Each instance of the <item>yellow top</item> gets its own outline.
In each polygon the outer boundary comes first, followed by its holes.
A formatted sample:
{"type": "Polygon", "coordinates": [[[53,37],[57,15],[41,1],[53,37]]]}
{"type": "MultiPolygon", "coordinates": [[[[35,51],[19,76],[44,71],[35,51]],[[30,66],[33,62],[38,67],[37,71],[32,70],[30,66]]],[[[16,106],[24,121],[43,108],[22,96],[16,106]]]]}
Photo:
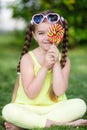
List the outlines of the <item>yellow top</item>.
{"type": "MultiPolygon", "coordinates": [[[[52,72],[50,69],[47,73],[46,77],[41,90],[37,97],[34,99],[30,99],[26,94],[23,88],[21,77],[21,73],[20,76],[19,81],[19,85],[15,101],[15,103],[27,104],[34,105],[51,105],[55,103],[55,102],[51,100],[49,96],[50,88],[50,87],[52,83],[52,72]]],[[[29,53],[31,56],[34,62],[34,70],[35,76],[36,76],[38,72],[41,67],[32,51],[29,52],[29,53]]],[[[67,99],[65,94],[62,95],[58,97],[58,102],[64,100],[66,100],[67,99]]]]}

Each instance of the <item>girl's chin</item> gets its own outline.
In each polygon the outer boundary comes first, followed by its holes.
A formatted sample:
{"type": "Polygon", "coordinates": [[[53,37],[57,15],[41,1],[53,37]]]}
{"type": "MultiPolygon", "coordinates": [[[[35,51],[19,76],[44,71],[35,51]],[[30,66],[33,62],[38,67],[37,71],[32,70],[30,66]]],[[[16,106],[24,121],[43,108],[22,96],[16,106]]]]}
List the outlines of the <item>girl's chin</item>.
{"type": "Polygon", "coordinates": [[[49,49],[51,45],[52,44],[45,44],[44,47],[45,48],[49,49]]]}
{"type": "Polygon", "coordinates": [[[44,50],[47,51],[49,50],[50,46],[48,47],[44,47],[44,50]]]}

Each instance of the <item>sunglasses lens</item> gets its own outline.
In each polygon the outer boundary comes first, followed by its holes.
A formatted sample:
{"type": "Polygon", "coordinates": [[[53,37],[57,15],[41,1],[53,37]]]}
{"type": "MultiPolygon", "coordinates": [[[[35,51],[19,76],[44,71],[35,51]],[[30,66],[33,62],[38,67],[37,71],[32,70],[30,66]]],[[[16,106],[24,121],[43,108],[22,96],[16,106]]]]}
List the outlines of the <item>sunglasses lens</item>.
{"type": "Polygon", "coordinates": [[[48,18],[49,21],[53,23],[53,22],[57,22],[58,18],[58,15],[54,14],[49,14],[47,18],[48,18]]]}
{"type": "Polygon", "coordinates": [[[34,22],[37,24],[41,23],[42,19],[43,19],[43,15],[35,15],[33,18],[34,22]]]}

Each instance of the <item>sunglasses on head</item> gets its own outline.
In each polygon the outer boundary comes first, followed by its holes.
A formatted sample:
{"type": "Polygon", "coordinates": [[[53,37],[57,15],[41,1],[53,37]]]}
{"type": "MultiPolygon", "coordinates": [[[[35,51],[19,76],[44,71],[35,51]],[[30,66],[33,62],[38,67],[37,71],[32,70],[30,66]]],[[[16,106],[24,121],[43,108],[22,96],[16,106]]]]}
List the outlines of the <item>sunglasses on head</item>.
{"type": "Polygon", "coordinates": [[[61,19],[60,15],[59,15],[56,13],[50,13],[46,15],[42,14],[35,14],[32,18],[31,23],[34,24],[32,23],[37,24],[39,24],[43,22],[45,18],[47,19],[49,23],[53,24],[58,22],[58,21],[62,22],[61,19]]]}

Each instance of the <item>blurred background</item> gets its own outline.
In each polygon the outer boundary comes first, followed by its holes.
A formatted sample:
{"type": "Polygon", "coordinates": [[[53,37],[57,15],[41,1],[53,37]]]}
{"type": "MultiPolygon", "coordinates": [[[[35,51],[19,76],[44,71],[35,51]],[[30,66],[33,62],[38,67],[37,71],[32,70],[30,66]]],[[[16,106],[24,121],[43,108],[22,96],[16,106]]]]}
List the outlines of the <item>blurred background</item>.
{"type": "MultiPolygon", "coordinates": [[[[10,102],[11,98],[12,92],[17,75],[16,71],[17,65],[19,61],[21,50],[23,46],[25,37],[26,27],[28,23],[31,19],[32,15],[41,11],[43,11],[51,9],[58,13],[66,19],[67,19],[69,28],[69,34],[68,32],[69,38],[69,50],[68,55],[71,61],[71,72],[69,82],[69,88],[67,92],[68,98],[72,98],[76,97],[84,99],[87,104],[87,0],[0,0],[0,96],[0,114],[1,116],[1,111],[4,105],[10,102]]],[[[35,48],[36,44],[37,43],[33,42],[31,48],[35,48]]]]}
{"type": "MultiPolygon", "coordinates": [[[[69,26],[69,46],[74,47],[80,44],[82,44],[80,45],[86,44],[87,40],[87,14],[86,16],[87,11],[87,7],[86,0],[51,0],[16,0],[0,0],[0,34],[6,34],[7,32],[12,33],[17,31],[17,32],[21,33],[20,30],[23,31],[25,28],[27,24],[30,20],[33,14],[38,13],[38,12],[46,10],[51,9],[58,13],[62,16],[68,20],[69,26]]],[[[15,42],[15,43],[20,44],[21,44],[21,42],[19,43],[15,42]]]]}

